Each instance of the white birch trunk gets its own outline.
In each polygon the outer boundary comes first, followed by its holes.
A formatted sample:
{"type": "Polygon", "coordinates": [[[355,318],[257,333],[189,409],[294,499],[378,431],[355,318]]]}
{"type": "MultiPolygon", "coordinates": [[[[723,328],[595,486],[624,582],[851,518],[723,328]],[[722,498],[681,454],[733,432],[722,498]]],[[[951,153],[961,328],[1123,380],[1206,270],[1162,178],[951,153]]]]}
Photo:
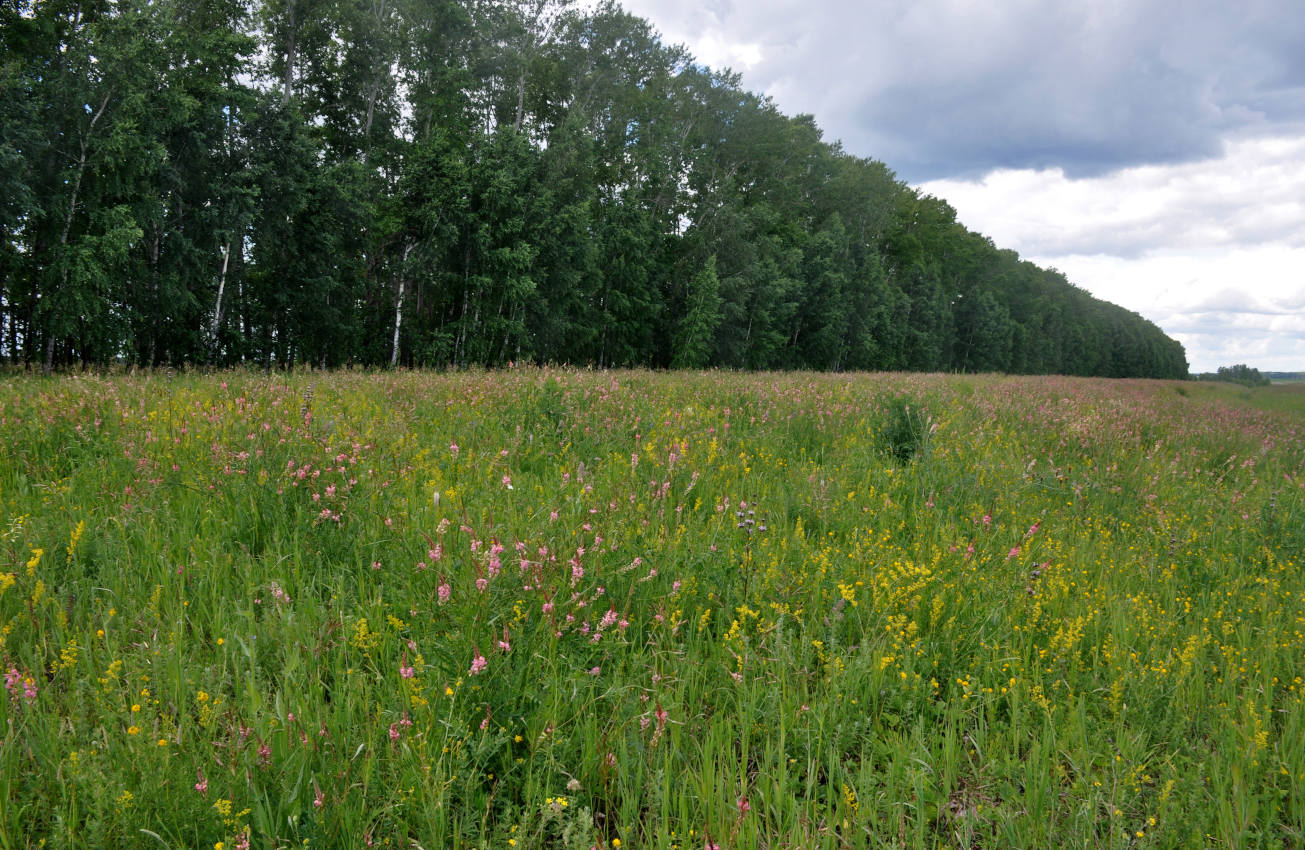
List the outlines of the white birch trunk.
{"type": "Polygon", "coordinates": [[[224,293],[225,279],[227,275],[231,245],[229,241],[222,249],[222,261],[213,317],[211,323],[209,331],[211,339],[215,341],[220,324],[222,311],[222,302],[224,293]]]}
{"type": "Polygon", "coordinates": [[[391,368],[396,368],[399,355],[400,330],[402,320],[403,300],[405,285],[405,280],[401,277],[399,283],[399,287],[396,306],[396,315],[392,343],[392,354],[390,364],[391,368]]]}

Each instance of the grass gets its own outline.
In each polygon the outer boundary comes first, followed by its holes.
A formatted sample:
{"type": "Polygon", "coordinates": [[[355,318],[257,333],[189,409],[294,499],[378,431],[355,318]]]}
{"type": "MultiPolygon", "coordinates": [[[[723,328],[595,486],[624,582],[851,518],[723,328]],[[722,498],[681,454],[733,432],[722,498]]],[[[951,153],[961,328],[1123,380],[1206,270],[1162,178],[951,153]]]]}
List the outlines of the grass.
{"type": "Polygon", "coordinates": [[[0,673],[0,846],[625,848],[996,847],[1296,847],[1305,843],[1305,576],[1305,391],[1300,387],[1002,377],[527,371],[457,374],[132,375],[0,380],[0,673]]]}

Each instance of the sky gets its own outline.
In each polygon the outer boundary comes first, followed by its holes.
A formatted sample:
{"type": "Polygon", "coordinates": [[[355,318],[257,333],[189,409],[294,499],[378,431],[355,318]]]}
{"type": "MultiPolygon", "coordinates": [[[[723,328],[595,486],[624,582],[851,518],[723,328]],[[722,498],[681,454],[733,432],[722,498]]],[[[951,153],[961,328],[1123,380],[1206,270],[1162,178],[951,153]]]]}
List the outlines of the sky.
{"type": "Polygon", "coordinates": [[[625,9],[649,20],[667,43],[684,44],[701,64],[738,71],[745,89],[769,95],[785,114],[813,114],[828,141],[840,141],[847,152],[883,161],[902,180],[953,205],[962,224],[1043,267],[1053,267],[1096,296],[1138,312],[1184,344],[1194,373],[1241,362],[1264,371],[1305,371],[1305,0],[620,0],[625,9]]]}

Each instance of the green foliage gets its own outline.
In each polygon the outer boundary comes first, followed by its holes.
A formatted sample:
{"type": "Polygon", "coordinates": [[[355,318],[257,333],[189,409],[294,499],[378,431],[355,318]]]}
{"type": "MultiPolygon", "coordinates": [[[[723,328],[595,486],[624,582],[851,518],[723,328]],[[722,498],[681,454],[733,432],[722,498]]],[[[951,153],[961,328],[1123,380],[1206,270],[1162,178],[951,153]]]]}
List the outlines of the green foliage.
{"type": "Polygon", "coordinates": [[[916,458],[927,455],[930,440],[934,425],[931,417],[916,398],[898,395],[885,397],[880,403],[880,420],[875,433],[875,442],[880,451],[890,456],[899,463],[908,463],[916,458]]]}
{"type": "Polygon", "coordinates": [[[685,312],[676,329],[671,364],[672,368],[699,368],[707,365],[714,338],[720,323],[720,310],[721,302],[716,271],[716,259],[713,254],[699,273],[690,281],[686,295],[685,312]]]}
{"type": "Polygon", "coordinates": [[[1206,381],[1218,381],[1238,384],[1249,387],[1267,386],[1272,383],[1270,378],[1260,373],[1258,369],[1252,368],[1244,364],[1238,364],[1230,367],[1219,367],[1215,373],[1202,373],[1197,376],[1197,380],[1206,381]]]}

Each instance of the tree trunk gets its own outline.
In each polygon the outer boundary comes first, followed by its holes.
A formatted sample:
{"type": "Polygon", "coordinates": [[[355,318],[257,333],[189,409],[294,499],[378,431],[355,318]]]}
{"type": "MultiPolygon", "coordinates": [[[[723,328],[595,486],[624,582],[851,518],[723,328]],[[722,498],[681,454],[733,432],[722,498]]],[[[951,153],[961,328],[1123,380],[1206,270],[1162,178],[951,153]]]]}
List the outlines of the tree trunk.
{"type": "Polygon", "coordinates": [[[217,335],[220,325],[222,313],[222,304],[230,256],[231,244],[229,240],[222,248],[222,261],[213,317],[209,329],[209,351],[206,357],[206,366],[211,362],[213,352],[217,344],[217,335]]]}
{"type": "Polygon", "coordinates": [[[407,262],[415,246],[410,244],[405,246],[400,267],[399,286],[396,302],[396,316],[392,342],[391,369],[397,366],[400,350],[400,329],[402,321],[404,296],[406,283],[407,262]]]}
{"type": "Polygon", "coordinates": [[[294,80],[294,66],[296,59],[296,38],[297,32],[295,16],[295,1],[291,0],[287,7],[288,23],[288,30],[286,50],[285,69],[283,73],[283,93],[282,104],[283,108],[288,107],[291,97],[294,80]]]}
{"type": "Polygon", "coordinates": [[[392,341],[392,352],[390,364],[391,368],[395,368],[398,362],[399,354],[400,331],[402,319],[403,301],[405,286],[405,279],[401,276],[399,282],[399,287],[396,302],[396,316],[392,341]]]}

